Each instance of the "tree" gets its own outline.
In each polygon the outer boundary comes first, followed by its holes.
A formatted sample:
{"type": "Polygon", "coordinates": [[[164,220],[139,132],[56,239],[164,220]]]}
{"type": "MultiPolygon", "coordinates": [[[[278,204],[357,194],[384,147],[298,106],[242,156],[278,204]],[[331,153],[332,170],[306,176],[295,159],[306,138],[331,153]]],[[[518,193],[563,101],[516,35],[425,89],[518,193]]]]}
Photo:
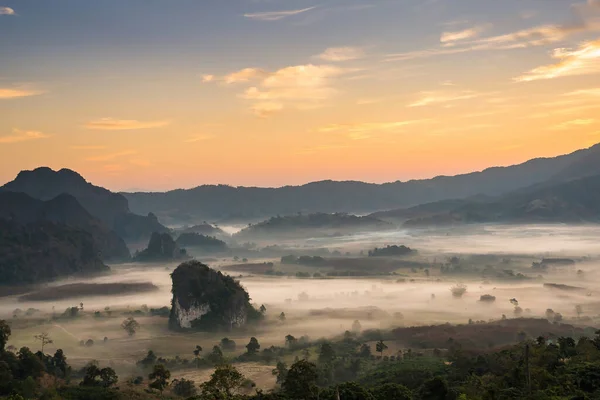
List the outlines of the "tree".
{"type": "Polygon", "coordinates": [[[200,354],[202,351],[203,350],[201,346],[200,345],[196,345],[195,349],[194,349],[193,353],[195,357],[196,362],[196,366],[199,367],[200,354]]]}
{"type": "Polygon", "coordinates": [[[175,379],[171,384],[171,389],[174,394],[178,396],[184,397],[186,398],[194,396],[197,394],[197,390],[193,381],[182,378],[180,379],[175,379]]]}
{"type": "Polygon", "coordinates": [[[375,386],[371,391],[375,399],[376,400],[386,400],[390,399],[399,400],[412,400],[413,398],[411,391],[403,385],[392,383],[386,383],[386,384],[375,386]]]}
{"type": "Polygon", "coordinates": [[[382,359],[383,353],[388,347],[384,342],[383,340],[379,340],[376,344],[376,351],[380,353],[380,359],[381,357],[382,359]]]}
{"type": "Polygon", "coordinates": [[[67,377],[70,371],[70,367],[68,366],[66,357],[62,349],[58,349],[52,358],[51,362],[53,367],[55,371],[55,375],[65,378],[67,377]]]}
{"type": "Polygon", "coordinates": [[[371,348],[368,344],[364,343],[360,348],[359,355],[363,358],[369,358],[371,355],[371,348]]]}
{"type": "Polygon", "coordinates": [[[257,353],[261,346],[260,345],[258,341],[255,337],[251,337],[251,338],[249,342],[247,346],[246,344],[247,353],[251,355],[253,355],[257,353]]]}
{"type": "Polygon", "coordinates": [[[357,334],[361,332],[362,328],[362,327],[361,323],[357,320],[356,319],[353,323],[352,328],[352,332],[356,333],[357,334]]]}
{"type": "Polygon", "coordinates": [[[18,378],[22,379],[26,379],[27,377],[31,377],[35,379],[41,377],[45,370],[45,366],[41,359],[37,355],[30,351],[29,347],[22,347],[19,351],[17,355],[18,360],[19,364],[18,378]]]}
{"type": "Polygon", "coordinates": [[[11,330],[9,325],[8,324],[5,320],[0,320],[0,353],[4,352],[5,348],[6,345],[11,334],[11,330]]]}
{"type": "Polygon", "coordinates": [[[272,374],[276,376],[277,378],[276,383],[281,385],[285,380],[288,372],[287,367],[285,363],[281,361],[278,361],[275,369],[272,370],[272,374]]]}
{"type": "Polygon", "coordinates": [[[286,320],[286,316],[284,312],[281,312],[278,318],[279,318],[280,321],[284,321],[286,320]]]}
{"type": "Polygon", "coordinates": [[[286,334],[285,341],[286,345],[291,348],[292,347],[297,343],[297,339],[293,336],[288,334],[287,336],[286,334]]]}
{"type": "Polygon", "coordinates": [[[576,305],[575,307],[575,311],[577,315],[578,318],[580,318],[583,313],[583,309],[581,305],[576,305]]]}
{"type": "Polygon", "coordinates": [[[116,373],[112,368],[108,367],[100,369],[97,362],[91,362],[85,369],[85,374],[80,386],[98,386],[106,388],[116,384],[118,381],[118,377],[116,373]]]}
{"type": "Polygon", "coordinates": [[[267,310],[264,304],[262,306],[261,304],[259,311],[263,314],[265,314],[267,310]]]}
{"type": "Polygon", "coordinates": [[[48,333],[47,332],[43,332],[38,335],[35,335],[34,338],[39,341],[41,342],[41,350],[43,354],[44,350],[45,345],[54,343],[52,342],[54,341],[50,338],[48,333]]]}
{"type": "Polygon", "coordinates": [[[236,347],[236,342],[226,337],[220,340],[220,346],[223,350],[228,351],[235,351],[236,347]]]}
{"type": "Polygon", "coordinates": [[[335,352],[333,348],[330,344],[326,342],[321,345],[320,352],[318,358],[319,363],[322,364],[327,364],[332,363],[336,356],[335,352]]]}
{"type": "Polygon", "coordinates": [[[223,363],[224,359],[222,349],[218,346],[214,346],[211,353],[207,357],[209,361],[216,365],[219,364],[223,363]]]}
{"type": "Polygon", "coordinates": [[[208,397],[216,399],[216,398],[233,399],[241,387],[245,379],[243,375],[234,367],[232,365],[226,364],[216,368],[212,375],[210,380],[201,385],[203,394],[208,398],[208,397]]]}
{"type": "Polygon", "coordinates": [[[317,371],[317,366],[314,364],[305,360],[300,360],[291,366],[283,383],[282,388],[283,392],[291,399],[313,399],[318,389],[316,384],[318,376],[317,371]]]}
{"type": "Polygon", "coordinates": [[[150,388],[159,390],[162,393],[165,388],[169,385],[168,381],[171,375],[169,370],[167,370],[165,366],[161,364],[156,364],[153,369],[153,373],[149,374],[149,379],[153,381],[149,385],[150,388]]]}
{"type": "Polygon", "coordinates": [[[445,400],[449,394],[448,386],[446,381],[440,377],[435,377],[425,382],[419,389],[418,398],[424,400],[445,400]]]}
{"type": "Polygon", "coordinates": [[[132,317],[128,318],[122,322],[121,327],[127,332],[129,336],[134,336],[136,332],[139,328],[140,326],[138,322],[132,317]]]}

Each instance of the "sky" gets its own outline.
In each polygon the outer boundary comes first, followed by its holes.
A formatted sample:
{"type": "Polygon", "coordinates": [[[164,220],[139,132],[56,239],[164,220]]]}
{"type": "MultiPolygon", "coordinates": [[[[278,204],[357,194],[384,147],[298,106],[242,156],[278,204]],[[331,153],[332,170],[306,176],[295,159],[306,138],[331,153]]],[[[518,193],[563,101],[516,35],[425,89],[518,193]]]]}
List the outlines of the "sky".
{"type": "Polygon", "coordinates": [[[44,166],[73,169],[95,184],[115,190],[163,190],[217,184],[270,187],[328,179],[385,182],[456,174],[568,153],[600,142],[600,0],[170,0],[120,0],[80,1],[0,0],[0,183],[12,180],[20,170],[44,166]]]}

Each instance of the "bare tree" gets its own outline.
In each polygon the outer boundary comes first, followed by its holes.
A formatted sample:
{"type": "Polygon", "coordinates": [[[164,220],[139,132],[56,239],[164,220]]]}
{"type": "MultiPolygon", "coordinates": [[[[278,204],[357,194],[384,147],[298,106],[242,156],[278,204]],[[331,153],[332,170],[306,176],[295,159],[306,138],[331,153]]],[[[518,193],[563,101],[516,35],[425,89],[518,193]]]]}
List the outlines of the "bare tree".
{"type": "Polygon", "coordinates": [[[41,350],[43,354],[44,350],[45,345],[54,343],[52,342],[54,341],[50,338],[48,333],[47,332],[43,332],[38,335],[35,335],[34,338],[39,341],[41,342],[41,350]]]}

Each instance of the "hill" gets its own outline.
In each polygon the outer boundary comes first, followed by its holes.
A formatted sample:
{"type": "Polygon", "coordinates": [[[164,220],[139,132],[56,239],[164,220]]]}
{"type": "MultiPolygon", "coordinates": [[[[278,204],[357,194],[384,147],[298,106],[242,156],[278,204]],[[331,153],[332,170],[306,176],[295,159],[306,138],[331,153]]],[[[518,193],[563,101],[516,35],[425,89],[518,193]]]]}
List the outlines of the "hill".
{"type": "Polygon", "coordinates": [[[499,223],[600,223],[600,174],[553,185],[536,186],[511,193],[491,200],[478,202],[466,201],[456,207],[426,216],[410,219],[405,222],[405,226],[429,226],[454,224],[494,222],[499,223]]]}
{"type": "Polygon", "coordinates": [[[7,219],[22,225],[49,222],[66,226],[89,233],[99,253],[99,257],[106,261],[122,261],[130,259],[130,253],[124,241],[115,232],[111,230],[102,222],[88,213],[73,196],[66,194],[61,194],[47,201],[38,200],[24,193],[10,192],[0,192],[0,219],[7,219]]]}
{"type": "Polygon", "coordinates": [[[152,215],[144,216],[132,214],[129,209],[128,200],[122,195],[94,185],[88,182],[79,174],[69,169],[63,169],[56,171],[46,167],[41,167],[30,171],[21,171],[14,180],[2,186],[1,191],[23,192],[36,199],[47,201],[65,193],[72,196],[92,215],[100,220],[125,240],[132,240],[147,239],[154,231],[163,232],[169,231],[152,215]]]}
{"type": "Polygon", "coordinates": [[[48,221],[39,221],[25,224],[21,224],[13,220],[0,219],[0,285],[19,285],[50,281],[55,279],[73,275],[99,273],[109,271],[108,267],[100,260],[99,251],[91,234],[82,230],[57,223],[48,221]]]}
{"type": "Polygon", "coordinates": [[[147,248],[135,254],[134,259],[135,261],[144,262],[156,262],[169,261],[188,258],[186,250],[179,247],[172,237],[167,233],[160,233],[154,232],[149,241],[147,248]]]}
{"type": "Polygon", "coordinates": [[[236,239],[284,238],[305,237],[331,235],[338,235],[353,232],[392,229],[393,225],[387,222],[368,216],[363,217],[342,213],[326,214],[328,213],[316,213],[307,215],[280,216],[274,217],[257,224],[251,225],[234,235],[236,239]]]}
{"type": "Polygon", "coordinates": [[[139,213],[156,212],[161,219],[173,222],[185,222],[203,220],[241,220],[260,219],[276,214],[288,215],[297,213],[332,212],[362,213],[403,207],[449,199],[459,199],[481,194],[489,196],[497,196],[522,188],[548,181],[559,182],[587,176],[592,171],[600,172],[600,144],[571,154],[550,158],[537,158],[518,165],[506,167],[495,167],[472,173],[454,176],[441,176],[430,179],[378,184],[349,181],[344,182],[322,181],[299,186],[289,186],[278,188],[239,187],[206,185],[187,190],[176,190],[163,193],[124,193],[133,211],[139,213]]]}
{"type": "Polygon", "coordinates": [[[190,248],[192,247],[199,251],[212,253],[215,252],[223,252],[228,250],[228,247],[226,243],[214,237],[199,234],[195,233],[183,233],[177,238],[176,243],[179,246],[185,248],[190,248]]]}

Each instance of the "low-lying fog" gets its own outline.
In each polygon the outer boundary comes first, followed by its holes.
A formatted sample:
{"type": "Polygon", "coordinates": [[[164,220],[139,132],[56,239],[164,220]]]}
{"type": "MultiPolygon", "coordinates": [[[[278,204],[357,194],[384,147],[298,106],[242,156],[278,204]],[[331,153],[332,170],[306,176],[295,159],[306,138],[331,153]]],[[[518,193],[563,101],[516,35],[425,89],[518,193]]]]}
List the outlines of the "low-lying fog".
{"type": "MultiPolygon", "coordinates": [[[[549,256],[566,256],[580,259],[575,268],[568,268],[561,272],[547,272],[542,277],[519,282],[497,281],[486,282],[482,277],[455,277],[434,272],[429,277],[419,271],[415,274],[362,278],[301,279],[283,276],[245,275],[239,278],[257,306],[264,304],[267,308],[267,323],[253,331],[263,345],[282,345],[284,336],[289,334],[314,338],[338,335],[351,327],[354,320],[359,320],[364,328],[382,328],[440,323],[465,323],[469,320],[485,320],[515,317],[515,306],[508,300],[516,298],[525,316],[543,317],[549,308],[562,315],[566,321],[576,316],[575,305],[581,305],[585,316],[596,317],[600,312],[600,260],[596,257],[600,252],[600,228],[585,226],[576,227],[558,226],[504,226],[464,229],[402,231],[308,240],[299,244],[304,250],[308,246],[344,250],[356,255],[358,251],[388,244],[405,244],[419,251],[419,256],[426,260],[444,260],[453,254],[527,254],[533,260],[549,256]],[[459,282],[467,284],[467,292],[460,298],[453,298],[450,287],[459,282]],[[572,291],[547,288],[542,284],[550,282],[585,288],[572,291]],[[478,300],[484,294],[496,295],[496,302],[484,304],[478,300]],[[283,310],[288,318],[281,323],[277,317],[283,310]]],[[[56,337],[59,329],[69,334],[56,340],[55,345],[71,349],[75,358],[102,358],[101,354],[88,353],[95,351],[65,344],[64,340],[88,339],[100,340],[106,335],[123,341],[121,351],[126,352],[129,359],[141,356],[148,348],[167,346],[171,356],[179,353],[188,357],[194,341],[209,341],[202,344],[208,348],[217,341],[215,336],[201,333],[184,335],[168,332],[166,317],[140,317],[141,333],[131,340],[119,327],[123,312],[135,310],[146,304],[150,309],[171,305],[171,273],[178,264],[129,264],[112,266],[112,274],[89,279],[77,279],[54,283],[50,286],[78,282],[98,283],[151,282],[159,288],[155,291],[129,295],[82,297],[46,302],[19,302],[18,297],[0,298],[0,318],[11,318],[15,309],[37,308],[43,312],[60,314],[68,307],[83,304],[86,312],[102,311],[109,306],[118,316],[109,320],[88,318],[81,322],[48,323],[45,328],[30,327],[13,329],[13,339],[17,344],[34,346],[33,333],[40,329],[50,330],[56,337]],[[168,339],[176,334],[179,340],[168,339]]],[[[228,336],[247,343],[248,332],[239,332],[228,336]]],[[[206,262],[217,269],[234,261],[206,262]]],[[[530,277],[539,275],[526,266],[530,277]]]]}

